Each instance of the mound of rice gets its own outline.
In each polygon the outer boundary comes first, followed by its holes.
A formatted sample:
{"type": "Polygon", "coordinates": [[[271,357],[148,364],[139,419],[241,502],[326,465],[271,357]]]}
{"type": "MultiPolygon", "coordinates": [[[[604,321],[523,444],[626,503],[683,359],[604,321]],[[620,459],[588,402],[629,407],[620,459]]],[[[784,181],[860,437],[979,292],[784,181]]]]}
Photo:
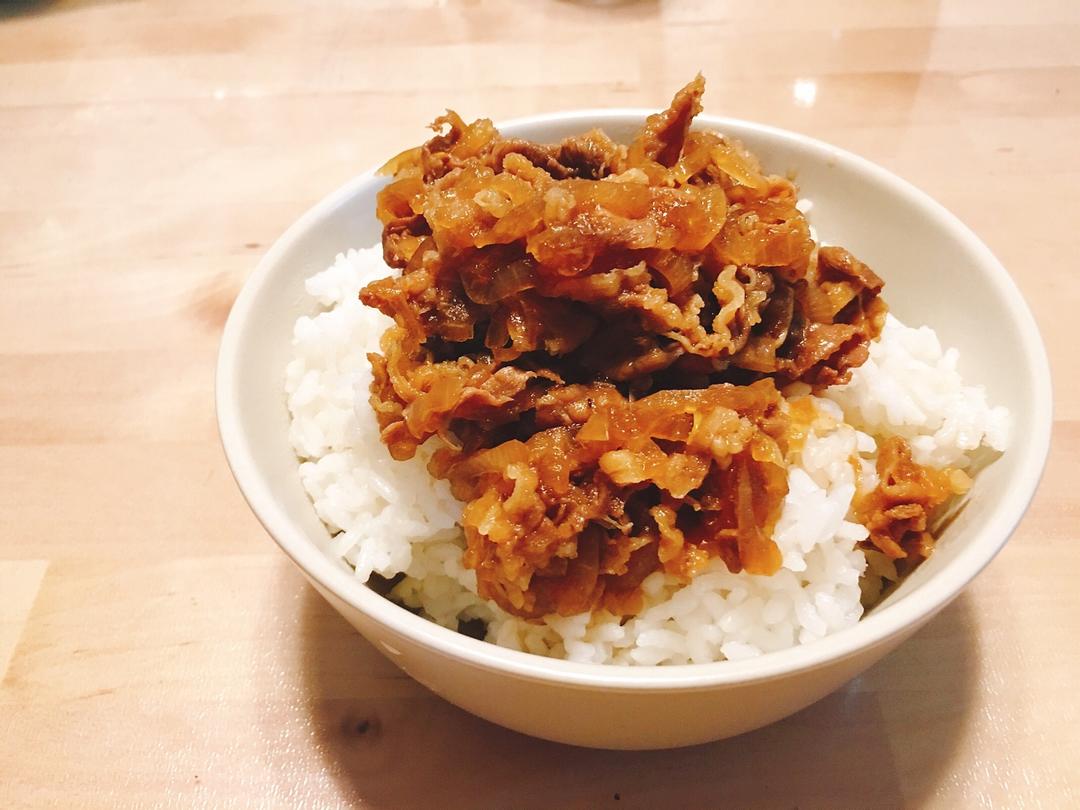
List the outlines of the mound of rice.
{"type": "MultiPolygon", "coordinates": [[[[291,442],[301,460],[299,474],[318,514],[333,536],[328,552],[347,561],[362,582],[377,574],[387,578],[405,574],[390,596],[447,628],[478,619],[486,626],[486,640],[506,647],[582,662],[645,665],[696,663],[746,658],[813,641],[857,623],[861,615],[860,580],[868,561],[856,544],[867,537],[867,529],[848,518],[856,486],[876,487],[875,438],[898,433],[910,442],[917,462],[933,466],[965,466],[980,445],[1003,451],[1008,440],[1009,416],[1005,409],[989,405],[983,388],[965,386],[958,372],[956,349],[943,350],[931,328],[910,329],[891,316],[869,359],[845,386],[837,386],[814,398],[819,416],[789,473],[789,488],[773,538],[783,554],[783,568],[771,577],[729,572],[719,558],[686,586],[661,571],[644,580],[645,610],[624,623],[604,612],[526,622],[476,596],[476,575],[461,564],[465,540],[456,522],[462,510],[445,481],[434,480],[426,470],[434,439],[407,463],[392,460],[381,440],[367,394],[372,375],[365,353],[378,350],[379,338],[392,321],[357,300],[359,288],[389,272],[377,246],[340,255],[331,267],[307,280],[305,288],[323,310],[313,317],[300,317],[294,328],[294,356],[286,370],[291,442]],[[858,458],[858,474],[849,460],[858,458]]],[[[784,393],[789,398],[810,395],[808,386],[792,385],[784,393]]]]}

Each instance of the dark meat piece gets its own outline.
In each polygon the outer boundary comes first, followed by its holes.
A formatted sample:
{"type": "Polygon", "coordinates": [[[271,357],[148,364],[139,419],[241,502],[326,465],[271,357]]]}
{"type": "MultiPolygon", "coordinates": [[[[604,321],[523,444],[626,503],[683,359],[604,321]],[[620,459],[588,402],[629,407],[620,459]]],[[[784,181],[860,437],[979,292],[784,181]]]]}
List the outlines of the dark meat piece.
{"type": "Polygon", "coordinates": [[[610,140],[607,135],[600,130],[594,129],[582,135],[569,138],[562,142],[559,152],[559,162],[573,171],[573,176],[591,180],[599,180],[617,171],[624,158],[625,150],[610,140]]]}
{"type": "Polygon", "coordinates": [[[671,167],[678,161],[693,118],[702,110],[701,100],[705,87],[704,78],[699,74],[693,81],[677,93],[668,109],[648,117],[644,127],[629,147],[628,162],[631,167],[645,166],[648,162],[653,161],[665,167],[671,167]]]}
{"type": "Polygon", "coordinates": [[[878,451],[877,468],[879,483],[874,490],[856,501],[855,508],[857,519],[871,531],[867,546],[876,548],[891,559],[914,558],[908,561],[912,567],[932,553],[934,540],[928,529],[931,516],[935,510],[953,496],[968,491],[971,480],[963,471],[955,469],[940,470],[920,465],[913,460],[909,445],[900,437],[891,437],[882,442],[878,451]]]}

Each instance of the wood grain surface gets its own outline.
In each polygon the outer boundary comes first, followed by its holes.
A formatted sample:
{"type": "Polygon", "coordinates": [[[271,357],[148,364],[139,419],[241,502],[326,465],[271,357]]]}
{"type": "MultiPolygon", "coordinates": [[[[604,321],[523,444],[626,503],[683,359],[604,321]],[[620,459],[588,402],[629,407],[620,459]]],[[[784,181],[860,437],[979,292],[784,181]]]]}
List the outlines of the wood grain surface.
{"type": "Polygon", "coordinates": [[[1080,184],[1080,3],[1064,0],[910,0],[906,2],[587,2],[404,0],[362,3],[268,0],[2,0],[0,12],[0,808],[19,807],[1017,807],[1068,807],[1080,805],[1080,598],[1075,576],[1080,564],[1080,389],[1074,330],[1080,307],[1077,248],[1080,184]],[[709,79],[707,110],[803,131],[863,154],[920,185],[969,223],[1011,269],[1041,323],[1055,373],[1057,419],[1050,463],[1036,501],[1006,550],[962,597],[900,650],[834,695],[786,721],[737,739],[681,751],[634,754],[585,751],[532,740],[476,720],[416,686],[363,641],[309,588],[250,515],[226,468],[215,431],[211,383],[219,334],[232,300],[261,253],[304,210],[347,178],[423,137],[423,125],[446,107],[495,119],[579,106],[660,105],[699,68],[709,79]]]}

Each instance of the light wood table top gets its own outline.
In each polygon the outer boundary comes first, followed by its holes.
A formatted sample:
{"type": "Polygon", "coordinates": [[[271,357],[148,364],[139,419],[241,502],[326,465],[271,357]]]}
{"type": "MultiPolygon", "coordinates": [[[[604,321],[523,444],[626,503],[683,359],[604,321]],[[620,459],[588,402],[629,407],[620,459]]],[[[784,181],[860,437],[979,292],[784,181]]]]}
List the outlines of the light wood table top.
{"type": "Polygon", "coordinates": [[[1074,328],[1080,313],[1077,249],[1080,190],[1080,4],[1068,0],[859,2],[490,2],[463,0],[297,3],[286,0],[6,0],[0,8],[0,807],[531,807],[798,806],[1068,807],[1080,805],[1080,592],[1075,581],[1080,562],[1080,388],[1074,328]],[[216,437],[211,384],[219,335],[232,300],[261,253],[304,210],[350,176],[423,137],[423,125],[446,107],[495,119],[580,106],[659,106],[700,68],[708,77],[707,111],[798,129],[860,153],[917,183],[968,222],[1010,268],[1040,321],[1056,374],[1056,426],[1047,474],[1029,514],[1004,552],[962,597],[899,651],[831,697],[786,721],[741,738],[681,751],[636,754],[584,751],[529,739],[487,724],[441,701],[397,671],[326,606],[261,530],[232,482],[216,437]]]}

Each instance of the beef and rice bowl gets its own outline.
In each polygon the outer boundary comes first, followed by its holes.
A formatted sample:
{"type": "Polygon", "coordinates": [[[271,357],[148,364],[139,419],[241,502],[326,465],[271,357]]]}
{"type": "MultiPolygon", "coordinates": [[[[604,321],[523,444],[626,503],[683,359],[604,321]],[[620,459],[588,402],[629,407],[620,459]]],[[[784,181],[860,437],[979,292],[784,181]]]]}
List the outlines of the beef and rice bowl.
{"type": "Polygon", "coordinates": [[[932,329],[907,327],[888,313],[886,281],[847,249],[818,241],[793,180],[767,172],[742,144],[719,133],[691,129],[705,86],[698,76],[624,146],[595,129],[551,146],[502,136],[487,118],[467,124],[452,111],[434,121],[435,137],[389,161],[376,213],[384,228],[381,245],[347,252],[306,284],[321,311],[296,323],[286,386],[301,480],[332,537],[328,552],[347,561],[362,581],[379,580],[391,598],[439,623],[518,650],[588,662],[649,665],[745,658],[805,643],[850,626],[889,587],[933,552],[937,520],[973,483],[968,471],[979,449],[1004,450],[1010,418],[956,372],[957,352],[941,348],[932,329]]]}

